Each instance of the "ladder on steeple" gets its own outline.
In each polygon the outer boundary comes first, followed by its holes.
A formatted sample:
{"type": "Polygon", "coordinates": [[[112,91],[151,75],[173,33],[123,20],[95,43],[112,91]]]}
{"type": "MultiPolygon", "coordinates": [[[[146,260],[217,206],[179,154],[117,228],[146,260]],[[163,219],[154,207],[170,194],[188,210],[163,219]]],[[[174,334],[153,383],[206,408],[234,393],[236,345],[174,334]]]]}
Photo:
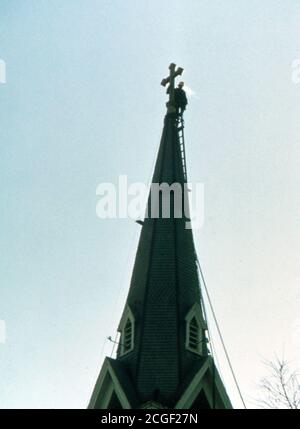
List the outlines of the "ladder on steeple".
{"type": "Polygon", "coordinates": [[[183,169],[184,178],[185,182],[187,181],[186,162],[185,148],[184,135],[184,122],[183,118],[182,113],[178,115],[177,120],[177,127],[179,142],[181,158],[183,169]]]}

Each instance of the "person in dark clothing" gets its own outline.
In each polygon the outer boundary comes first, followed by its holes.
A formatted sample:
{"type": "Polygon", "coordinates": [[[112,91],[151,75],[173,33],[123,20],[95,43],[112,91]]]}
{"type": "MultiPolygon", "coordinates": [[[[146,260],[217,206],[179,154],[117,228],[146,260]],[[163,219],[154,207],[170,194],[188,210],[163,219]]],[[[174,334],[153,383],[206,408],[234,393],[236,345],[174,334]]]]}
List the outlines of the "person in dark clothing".
{"type": "Polygon", "coordinates": [[[187,106],[188,102],[185,91],[183,90],[184,82],[180,82],[177,88],[175,88],[174,93],[174,100],[176,109],[176,113],[182,115],[187,106]]]}

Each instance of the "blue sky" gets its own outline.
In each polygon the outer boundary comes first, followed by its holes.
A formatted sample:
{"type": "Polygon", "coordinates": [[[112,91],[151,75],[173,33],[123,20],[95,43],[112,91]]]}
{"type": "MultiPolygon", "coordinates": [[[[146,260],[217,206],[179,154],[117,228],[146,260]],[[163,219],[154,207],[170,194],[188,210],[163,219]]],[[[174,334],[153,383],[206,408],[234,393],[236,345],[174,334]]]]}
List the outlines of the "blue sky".
{"type": "MultiPolygon", "coordinates": [[[[7,84],[0,84],[0,176],[1,198],[0,319],[5,321],[7,338],[5,344],[0,344],[0,408],[85,408],[105,354],[110,355],[113,347],[104,338],[115,333],[128,288],[140,228],[131,219],[99,220],[96,216],[96,186],[102,182],[118,183],[119,174],[127,174],[129,181],[149,182],[162,129],[166,97],[159,81],[167,74],[169,62],[174,62],[185,68],[184,80],[193,91],[186,114],[186,144],[189,181],[205,183],[205,226],[195,234],[197,249],[230,355],[248,406],[257,393],[255,386],[264,371],[260,357],[273,357],[275,352],[282,353],[300,368],[300,251],[299,143],[300,129],[300,86],[292,82],[291,62],[300,56],[300,3],[295,0],[210,1],[80,0],[2,0],[0,7],[0,58],[6,61],[7,84]]],[[[216,339],[222,373],[235,406],[240,405],[221,350],[216,339]]]]}

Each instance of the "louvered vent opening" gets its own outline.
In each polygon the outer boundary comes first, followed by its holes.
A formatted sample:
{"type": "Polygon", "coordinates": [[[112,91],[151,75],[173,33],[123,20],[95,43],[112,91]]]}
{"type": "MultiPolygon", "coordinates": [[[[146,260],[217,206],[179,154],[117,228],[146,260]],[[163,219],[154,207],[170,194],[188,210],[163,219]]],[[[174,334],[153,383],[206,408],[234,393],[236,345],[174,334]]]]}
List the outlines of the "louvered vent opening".
{"type": "Polygon", "coordinates": [[[190,322],[189,329],[189,347],[194,350],[197,351],[199,350],[200,344],[199,326],[197,320],[194,316],[190,322]]]}
{"type": "Polygon", "coordinates": [[[128,319],[124,328],[123,335],[123,353],[125,353],[131,350],[132,346],[132,323],[130,319],[128,319]]]}

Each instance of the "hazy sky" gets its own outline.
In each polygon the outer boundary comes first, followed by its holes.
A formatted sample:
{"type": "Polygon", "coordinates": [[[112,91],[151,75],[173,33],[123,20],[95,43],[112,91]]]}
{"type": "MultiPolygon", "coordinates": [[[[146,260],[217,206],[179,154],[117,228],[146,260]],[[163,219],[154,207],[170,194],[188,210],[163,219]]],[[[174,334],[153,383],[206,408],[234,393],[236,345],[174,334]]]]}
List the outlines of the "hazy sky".
{"type": "MultiPolygon", "coordinates": [[[[174,62],[185,68],[184,80],[193,91],[186,114],[186,145],[189,180],[205,185],[205,224],[195,235],[198,253],[233,366],[248,405],[257,394],[255,385],[264,371],[260,358],[283,353],[300,369],[300,201],[299,190],[300,84],[293,84],[291,62],[300,57],[300,4],[298,0],[184,0],[106,0],[0,0],[0,58],[6,62],[7,84],[0,84],[0,175],[1,197],[0,319],[5,322],[7,339],[0,346],[0,407],[42,408],[86,408],[104,356],[112,353],[112,345],[104,339],[115,333],[129,285],[140,227],[130,219],[100,220],[96,217],[96,186],[102,182],[118,182],[119,174],[127,174],[129,181],[149,182],[162,129],[166,97],[160,81],[167,74],[169,62],[174,62]]],[[[241,406],[214,331],[223,377],[235,406],[241,406]]]]}

